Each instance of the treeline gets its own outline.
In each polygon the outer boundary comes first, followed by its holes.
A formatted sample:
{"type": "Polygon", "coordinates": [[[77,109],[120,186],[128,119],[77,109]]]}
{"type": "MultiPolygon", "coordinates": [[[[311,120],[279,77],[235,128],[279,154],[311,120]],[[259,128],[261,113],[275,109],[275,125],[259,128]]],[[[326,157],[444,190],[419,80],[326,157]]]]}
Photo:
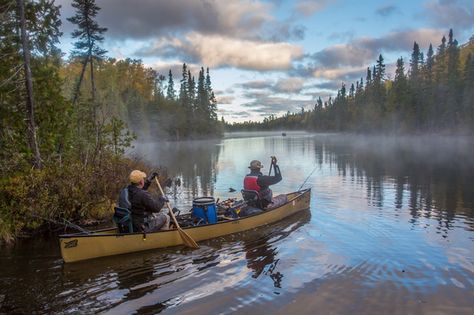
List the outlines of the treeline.
{"type": "Polygon", "coordinates": [[[466,44],[460,47],[451,29],[448,38],[443,37],[435,52],[431,44],[425,56],[415,41],[408,65],[402,57],[397,60],[394,79],[387,79],[384,57],[380,55],[373,67],[368,67],[365,80],[363,78],[349,86],[343,83],[336,96],[324,101],[320,97],[312,110],[295,113],[288,113],[282,117],[270,116],[260,123],[248,122],[225,126],[228,130],[285,129],[303,129],[323,131],[384,132],[404,133],[409,132],[474,132],[474,37],[466,44]]]}
{"type": "MultiPolygon", "coordinates": [[[[223,131],[223,125],[217,120],[217,102],[212,87],[209,69],[200,68],[196,79],[184,62],[182,69],[182,77],[178,84],[175,84],[173,73],[169,70],[167,77],[144,65],[141,60],[131,59],[118,60],[113,58],[102,58],[94,67],[94,85],[96,89],[96,97],[100,99],[100,117],[117,117],[124,122],[133,133],[143,140],[179,140],[193,138],[220,137],[223,131]],[[179,84],[179,91],[174,88],[179,84]]],[[[61,72],[64,82],[63,86],[66,94],[71,98],[77,84],[77,80],[80,76],[82,66],[81,59],[73,58],[62,65],[61,72]]],[[[89,97],[90,93],[91,80],[90,76],[84,76],[78,95],[79,100],[89,97]]]]}
{"type": "Polygon", "coordinates": [[[42,228],[52,229],[65,219],[76,223],[110,217],[118,191],[127,181],[127,175],[133,167],[148,170],[146,165],[125,158],[124,153],[135,137],[126,124],[138,135],[154,139],[211,136],[219,135],[222,128],[216,117],[216,104],[208,69],[201,68],[196,82],[185,64],[179,94],[175,90],[171,70],[167,79],[138,60],[116,60],[107,57],[107,51],[101,47],[107,30],[96,23],[96,17],[100,9],[93,0],[73,0],[74,16],[67,18],[75,27],[73,32],[74,48],[68,60],[64,60],[58,46],[62,33],[59,7],[51,0],[0,0],[0,218],[0,240],[12,240],[25,231],[32,232],[42,228]]]}

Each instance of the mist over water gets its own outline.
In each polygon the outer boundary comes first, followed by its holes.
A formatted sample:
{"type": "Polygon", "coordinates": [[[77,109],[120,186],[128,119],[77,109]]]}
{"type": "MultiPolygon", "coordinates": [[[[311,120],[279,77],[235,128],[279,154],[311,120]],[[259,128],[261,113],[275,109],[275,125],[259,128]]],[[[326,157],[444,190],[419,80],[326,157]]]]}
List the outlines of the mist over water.
{"type": "Polygon", "coordinates": [[[168,314],[294,313],[301,314],[403,314],[410,313],[471,314],[474,308],[474,141],[466,137],[443,137],[433,136],[393,137],[287,132],[285,137],[280,133],[248,133],[228,134],[224,139],[186,142],[136,143],[134,152],[155,166],[164,166],[171,177],[183,183],[166,189],[173,205],[187,212],[191,207],[193,198],[208,195],[222,199],[239,197],[249,161],[258,158],[265,166],[262,172],[267,173],[271,155],[277,155],[284,181],[272,187],[274,194],[294,191],[306,180],[304,187],[312,187],[311,208],[274,225],[200,243],[201,249],[173,248],[98,259],[65,265],[61,262],[57,240],[28,241],[1,251],[0,312],[30,313],[34,311],[45,313],[168,314]]]}

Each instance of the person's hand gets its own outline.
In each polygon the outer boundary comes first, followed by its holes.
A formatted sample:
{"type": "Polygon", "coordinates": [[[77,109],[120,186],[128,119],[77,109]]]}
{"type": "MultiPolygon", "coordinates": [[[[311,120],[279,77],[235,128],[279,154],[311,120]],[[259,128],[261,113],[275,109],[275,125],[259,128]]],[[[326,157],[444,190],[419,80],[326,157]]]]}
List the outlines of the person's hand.
{"type": "Polygon", "coordinates": [[[158,173],[157,172],[153,172],[151,175],[150,180],[152,180],[156,177],[158,177],[158,173]]]}
{"type": "Polygon", "coordinates": [[[272,162],[271,163],[275,165],[277,164],[277,160],[276,156],[272,156],[271,158],[272,162]]]}
{"type": "Polygon", "coordinates": [[[165,196],[160,196],[158,199],[160,202],[165,203],[169,202],[169,199],[165,196]]]}

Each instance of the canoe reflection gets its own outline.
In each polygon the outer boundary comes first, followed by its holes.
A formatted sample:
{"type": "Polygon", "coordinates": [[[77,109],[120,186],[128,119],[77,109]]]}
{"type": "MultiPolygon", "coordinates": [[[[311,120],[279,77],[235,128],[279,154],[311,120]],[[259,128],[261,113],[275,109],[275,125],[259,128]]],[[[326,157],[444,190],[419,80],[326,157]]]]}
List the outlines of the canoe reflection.
{"type": "Polygon", "coordinates": [[[247,267],[253,270],[252,278],[258,278],[263,274],[264,276],[268,276],[272,279],[274,287],[281,288],[282,280],[284,276],[282,272],[277,267],[279,262],[278,253],[278,246],[280,241],[284,239],[294,231],[310,221],[311,213],[309,210],[305,210],[291,217],[284,221],[278,223],[274,226],[268,228],[261,231],[262,236],[256,239],[250,240],[244,240],[245,257],[247,261],[247,267]],[[274,232],[268,233],[270,228],[274,232]]]}
{"type": "MultiPolygon", "coordinates": [[[[71,297],[75,297],[66,308],[79,309],[83,306],[98,312],[113,313],[126,313],[132,310],[155,313],[180,305],[184,301],[198,300],[218,291],[225,285],[229,273],[242,276],[234,278],[231,287],[243,285],[250,280],[267,276],[271,279],[272,287],[279,288],[283,286],[284,272],[278,268],[279,258],[279,246],[282,246],[282,241],[294,231],[310,221],[310,211],[305,210],[290,217],[283,221],[251,231],[231,235],[199,243],[201,247],[195,251],[181,247],[107,257],[63,265],[63,277],[66,281],[65,285],[71,297]]],[[[290,246],[286,242],[284,246],[290,246]]]]}

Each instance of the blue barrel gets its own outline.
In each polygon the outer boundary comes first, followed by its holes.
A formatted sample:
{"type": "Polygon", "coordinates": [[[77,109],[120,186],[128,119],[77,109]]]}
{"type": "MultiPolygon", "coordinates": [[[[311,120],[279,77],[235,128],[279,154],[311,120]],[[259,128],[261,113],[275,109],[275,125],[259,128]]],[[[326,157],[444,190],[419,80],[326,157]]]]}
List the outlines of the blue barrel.
{"type": "Polygon", "coordinates": [[[193,200],[193,208],[192,215],[196,218],[202,219],[206,223],[212,224],[217,222],[217,211],[215,201],[213,197],[200,197],[193,200]]]}

